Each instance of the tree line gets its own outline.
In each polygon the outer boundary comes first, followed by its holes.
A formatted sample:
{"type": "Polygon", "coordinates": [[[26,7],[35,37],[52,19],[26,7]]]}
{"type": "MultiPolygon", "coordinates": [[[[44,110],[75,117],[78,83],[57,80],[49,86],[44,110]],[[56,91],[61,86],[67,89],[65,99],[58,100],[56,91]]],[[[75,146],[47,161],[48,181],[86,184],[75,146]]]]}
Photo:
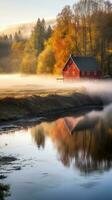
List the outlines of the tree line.
{"type": "Polygon", "coordinates": [[[32,74],[39,74],[44,73],[53,74],[61,74],[64,65],[67,59],[70,54],[78,55],[93,56],[97,59],[100,64],[103,73],[112,75],[112,4],[110,1],[98,0],[80,0],[71,7],[66,5],[58,15],[56,19],[56,23],[54,27],[46,26],[46,23],[44,19],[38,19],[36,24],[31,34],[30,38],[27,39],[22,36],[20,31],[13,36],[6,36],[0,37],[0,71],[17,72],[27,73],[32,74]]]}

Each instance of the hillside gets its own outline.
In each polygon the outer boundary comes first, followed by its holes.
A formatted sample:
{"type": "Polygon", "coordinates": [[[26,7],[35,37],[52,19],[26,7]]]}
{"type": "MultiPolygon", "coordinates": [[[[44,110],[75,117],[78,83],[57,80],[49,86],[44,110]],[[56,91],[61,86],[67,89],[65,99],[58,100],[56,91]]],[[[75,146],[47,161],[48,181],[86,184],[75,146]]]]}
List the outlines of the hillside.
{"type": "MultiPolygon", "coordinates": [[[[19,31],[19,29],[24,37],[29,37],[31,33],[31,31],[32,31],[34,26],[36,22],[29,22],[31,23],[26,23],[20,24],[10,25],[4,28],[1,28],[0,26],[0,35],[4,34],[11,35],[9,34],[14,34],[14,33],[19,31]]],[[[54,26],[56,22],[56,20],[54,19],[48,19],[50,20],[46,20],[46,22],[47,26],[51,25],[49,26],[54,26]]]]}

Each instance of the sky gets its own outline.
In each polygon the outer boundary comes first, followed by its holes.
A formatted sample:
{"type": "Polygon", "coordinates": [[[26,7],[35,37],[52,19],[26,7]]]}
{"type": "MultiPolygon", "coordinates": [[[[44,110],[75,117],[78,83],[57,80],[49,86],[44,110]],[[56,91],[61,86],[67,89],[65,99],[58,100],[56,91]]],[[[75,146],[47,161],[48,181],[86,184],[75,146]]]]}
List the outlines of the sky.
{"type": "Polygon", "coordinates": [[[55,18],[56,16],[62,9],[65,5],[72,5],[78,0],[0,0],[0,27],[5,27],[8,25],[18,24],[20,23],[31,22],[37,20],[38,17],[48,19],[55,18]]]}

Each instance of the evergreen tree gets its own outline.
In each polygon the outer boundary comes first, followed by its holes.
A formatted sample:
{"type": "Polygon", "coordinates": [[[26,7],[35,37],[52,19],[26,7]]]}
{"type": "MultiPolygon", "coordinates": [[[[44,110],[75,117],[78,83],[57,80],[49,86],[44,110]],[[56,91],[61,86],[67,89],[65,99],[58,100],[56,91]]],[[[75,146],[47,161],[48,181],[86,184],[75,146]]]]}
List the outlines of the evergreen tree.
{"type": "Polygon", "coordinates": [[[36,49],[36,53],[38,57],[39,55],[42,51],[44,49],[45,35],[45,21],[43,18],[42,22],[39,18],[37,22],[37,23],[34,29],[34,34],[33,32],[34,36],[34,48],[36,49]]]}
{"type": "Polygon", "coordinates": [[[52,29],[50,25],[49,25],[46,31],[46,34],[45,39],[48,40],[51,36],[52,33],[52,29]]]}
{"type": "Polygon", "coordinates": [[[45,21],[43,18],[42,20],[38,19],[33,31],[32,32],[31,36],[26,43],[26,45],[24,51],[22,62],[22,66],[21,71],[25,73],[36,73],[37,63],[38,55],[39,57],[40,53],[44,50],[44,44],[46,40],[50,37],[50,28],[48,29],[46,29],[45,21]],[[47,34],[47,38],[46,36],[47,34]]]}

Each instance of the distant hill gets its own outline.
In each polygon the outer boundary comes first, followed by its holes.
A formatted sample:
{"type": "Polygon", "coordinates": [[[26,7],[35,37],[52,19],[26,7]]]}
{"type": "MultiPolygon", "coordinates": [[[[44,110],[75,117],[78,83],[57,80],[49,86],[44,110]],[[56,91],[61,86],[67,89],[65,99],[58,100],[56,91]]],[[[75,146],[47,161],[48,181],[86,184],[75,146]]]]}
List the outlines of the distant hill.
{"type": "MultiPolygon", "coordinates": [[[[18,24],[14,25],[10,25],[5,28],[0,28],[0,35],[7,34],[8,35],[12,34],[13,36],[14,33],[19,31],[19,29],[24,37],[29,37],[31,33],[36,22],[32,22],[30,23],[18,24]]],[[[54,26],[56,22],[56,20],[54,19],[49,19],[51,20],[46,20],[46,22],[47,26],[52,25],[50,26],[54,26]]]]}

